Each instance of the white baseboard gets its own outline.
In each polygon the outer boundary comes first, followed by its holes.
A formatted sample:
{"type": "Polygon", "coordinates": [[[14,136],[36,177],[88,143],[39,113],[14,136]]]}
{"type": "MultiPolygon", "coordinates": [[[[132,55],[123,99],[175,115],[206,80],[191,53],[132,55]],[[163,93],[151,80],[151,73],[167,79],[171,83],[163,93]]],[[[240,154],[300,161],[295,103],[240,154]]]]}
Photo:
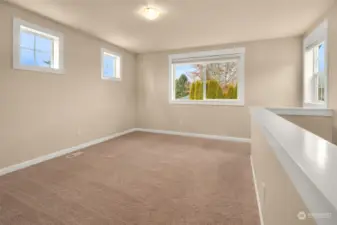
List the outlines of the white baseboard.
{"type": "Polygon", "coordinates": [[[256,196],[256,197],[258,208],[260,220],[260,225],[264,225],[264,223],[262,209],[261,203],[258,191],[257,182],[255,172],[253,160],[251,155],[250,157],[250,158],[252,173],[254,185],[256,196]]]}
{"type": "Polygon", "coordinates": [[[136,128],[133,130],[137,131],[155,133],[162,134],[177,135],[182,136],[195,137],[209,139],[221,140],[237,142],[243,142],[250,143],[250,139],[248,138],[244,138],[225,136],[213,135],[201,134],[185,132],[172,131],[164,130],[149,129],[141,128],[136,128]]]}
{"type": "Polygon", "coordinates": [[[223,136],[212,135],[200,134],[184,132],[170,131],[150,129],[138,128],[133,128],[123,132],[117,133],[104,137],[87,142],[76,146],[65,149],[49,154],[38,157],[18,164],[13,165],[0,169],[0,176],[22,169],[57,157],[68,154],[75,151],[86,148],[90,146],[98,144],[120,136],[136,131],[155,133],[164,134],[176,135],[192,137],[197,137],[201,138],[221,140],[237,142],[244,142],[249,143],[250,139],[246,138],[242,138],[223,136]]]}
{"type": "Polygon", "coordinates": [[[94,145],[101,143],[120,136],[130,133],[135,131],[135,129],[130,129],[119,133],[117,133],[104,137],[87,142],[70,148],[65,149],[46,155],[41,156],[21,163],[13,165],[0,169],[0,176],[31,166],[51,159],[64,155],[68,154],[72,152],[80,150],[88,147],[94,145]]]}

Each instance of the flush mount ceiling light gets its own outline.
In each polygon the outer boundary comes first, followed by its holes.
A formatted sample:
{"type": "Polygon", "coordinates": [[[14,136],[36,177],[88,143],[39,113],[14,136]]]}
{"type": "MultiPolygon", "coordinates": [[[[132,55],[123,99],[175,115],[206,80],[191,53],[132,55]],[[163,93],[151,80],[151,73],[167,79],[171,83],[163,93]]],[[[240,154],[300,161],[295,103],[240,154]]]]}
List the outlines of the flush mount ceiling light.
{"type": "Polygon", "coordinates": [[[158,18],[160,14],[160,11],[156,8],[148,6],[144,7],[142,11],[142,14],[146,19],[150,20],[154,20],[158,18]]]}

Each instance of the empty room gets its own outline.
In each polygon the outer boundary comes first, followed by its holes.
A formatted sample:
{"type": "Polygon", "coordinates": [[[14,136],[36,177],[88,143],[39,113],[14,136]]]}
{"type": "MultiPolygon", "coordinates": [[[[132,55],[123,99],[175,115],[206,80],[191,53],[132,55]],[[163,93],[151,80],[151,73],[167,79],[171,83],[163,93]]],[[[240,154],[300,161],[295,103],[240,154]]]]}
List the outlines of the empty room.
{"type": "Polygon", "coordinates": [[[0,225],[337,225],[337,220],[337,32],[337,1],[331,0],[0,0],[0,225]]]}

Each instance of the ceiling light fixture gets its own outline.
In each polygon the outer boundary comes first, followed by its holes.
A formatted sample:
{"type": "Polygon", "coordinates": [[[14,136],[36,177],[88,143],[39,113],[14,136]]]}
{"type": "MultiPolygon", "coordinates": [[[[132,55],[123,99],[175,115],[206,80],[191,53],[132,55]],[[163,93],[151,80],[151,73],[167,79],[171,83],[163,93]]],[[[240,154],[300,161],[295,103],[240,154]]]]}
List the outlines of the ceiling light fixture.
{"type": "Polygon", "coordinates": [[[158,18],[160,14],[160,11],[157,9],[149,6],[145,6],[147,7],[144,7],[142,11],[144,12],[142,13],[145,18],[149,20],[154,20],[158,18]]]}

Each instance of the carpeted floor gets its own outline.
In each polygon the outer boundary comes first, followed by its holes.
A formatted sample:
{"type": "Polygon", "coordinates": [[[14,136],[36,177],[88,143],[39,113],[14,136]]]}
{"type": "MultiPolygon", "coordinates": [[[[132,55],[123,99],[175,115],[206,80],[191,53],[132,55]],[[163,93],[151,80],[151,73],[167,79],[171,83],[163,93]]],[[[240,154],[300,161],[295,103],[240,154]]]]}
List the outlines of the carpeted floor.
{"type": "Polygon", "coordinates": [[[188,225],[259,225],[259,220],[249,156],[249,145],[247,144],[165,135],[137,132],[88,148],[81,154],[73,158],[65,156],[0,177],[0,225],[118,225],[122,224],[139,225],[188,225]]]}

